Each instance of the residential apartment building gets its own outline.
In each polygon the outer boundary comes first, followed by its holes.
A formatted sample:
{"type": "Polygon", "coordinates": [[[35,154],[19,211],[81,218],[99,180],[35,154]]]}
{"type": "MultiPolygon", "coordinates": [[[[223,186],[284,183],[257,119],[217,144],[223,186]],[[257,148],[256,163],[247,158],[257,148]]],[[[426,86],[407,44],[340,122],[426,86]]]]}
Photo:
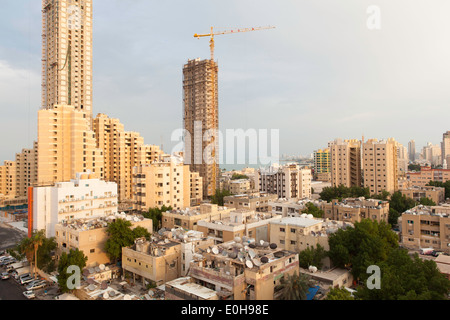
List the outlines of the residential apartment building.
{"type": "Polygon", "coordinates": [[[362,186],[361,146],[361,142],[357,140],[347,140],[337,139],[333,142],[329,143],[331,167],[331,182],[333,187],[337,187],[341,185],[348,187],[357,186],[362,186]]]}
{"type": "Polygon", "coordinates": [[[152,219],[146,219],[139,215],[127,215],[117,213],[96,218],[80,219],[63,220],[54,226],[55,234],[55,238],[57,245],[56,253],[58,260],[63,252],[68,254],[71,249],[77,249],[83,252],[88,259],[85,266],[89,267],[98,266],[102,264],[107,264],[111,263],[110,259],[105,249],[106,242],[109,238],[107,231],[109,224],[117,219],[123,219],[131,222],[131,228],[141,227],[152,233],[152,219]]]}
{"type": "Polygon", "coordinates": [[[41,108],[51,109],[57,106],[71,105],[77,111],[83,113],[90,129],[92,120],[92,67],[92,23],[93,9],[92,0],[43,0],[42,5],[42,98],[41,108]]]}
{"type": "Polygon", "coordinates": [[[442,164],[445,157],[442,156],[442,152],[443,150],[442,146],[443,144],[439,145],[439,144],[434,145],[430,142],[429,141],[425,147],[423,147],[422,154],[422,159],[426,160],[427,161],[433,166],[437,166],[442,164]]]}
{"type": "Polygon", "coordinates": [[[164,153],[158,146],[152,145],[144,145],[144,140],[139,133],[125,131],[124,126],[119,119],[110,118],[104,114],[98,114],[93,123],[93,129],[96,134],[96,142],[99,149],[103,150],[104,158],[104,172],[105,180],[118,183],[120,201],[125,200],[131,200],[133,196],[133,185],[132,180],[133,172],[133,168],[152,163],[160,160],[164,153]]]}
{"type": "Polygon", "coordinates": [[[446,181],[450,180],[450,169],[433,169],[430,167],[421,167],[421,172],[408,172],[407,176],[410,181],[410,186],[424,187],[431,181],[436,181],[445,183],[446,181]]]}
{"type": "Polygon", "coordinates": [[[337,200],[333,200],[329,203],[323,202],[321,208],[324,212],[324,218],[337,221],[341,221],[353,223],[358,222],[364,219],[370,219],[379,222],[383,221],[387,223],[389,216],[389,202],[375,199],[366,199],[363,197],[359,198],[351,198],[343,199],[341,203],[337,200]]]}
{"type": "Polygon", "coordinates": [[[302,211],[306,209],[307,203],[312,203],[316,206],[320,207],[320,202],[318,201],[307,200],[291,199],[279,199],[269,202],[269,206],[270,210],[268,211],[274,214],[280,215],[283,217],[298,217],[304,213],[302,211]]]}
{"type": "Polygon", "coordinates": [[[430,186],[426,186],[424,187],[412,187],[399,190],[403,195],[416,201],[420,201],[423,198],[427,198],[431,200],[436,204],[439,204],[445,202],[445,188],[436,187],[430,186]]]}
{"type": "Polygon", "coordinates": [[[365,188],[369,188],[371,194],[379,194],[384,190],[390,192],[391,194],[398,190],[398,157],[397,142],[393,139],[383,140],[371,139],[364,143],[362,149],[363,167],[363,185],[365,188]]]}
{"type": "Polygon", "coordinates": [[[171,211],[163,212],[162,217],[162,228],[169,230],[176,228],[182,228],[188,230],[198,230],[198,221],[202,220],[207,221],[221,220],[226,218],[230,216],[230,212],[234,209],[231,208],[218,206],[219,205],[206,203],[196,207],[189,207],[181,209],[175,209],[171,211]]]}
{"type": "Polygon", "coordinates": [[[312,176],[311,169],[303,168],[296,164],[291,164],[283,166],[272,166],[267,169],[260,169],[256,175],[258,183],[258,191],[272,194],[276,194],[280,198],[298,198],[302,199],[311,197],[311,186],[312,176]]]}
{"type": "Polygon", "coordinates": [[[29,187],[37,184],[38,178],[38,173],[37,175],[38,167],[38,145],[35,141],[32,149],[23,149],[21,153],[17,153],[15,163],[16,161],[16,197],[27,197],[29,187]]]}
{"type": "Polygon", "coordinates": [[[447,132],[443,134],[443,140],[441,143],[441,152],[442,164],[444,164],[444,159],[447,165],[450,165],[450,131],[447,131],[447,132]]]}
{"type": "Polygon", "coordinates": [[[197,173],[190,172],[189,165],[184,164],[182,158],[174,156],[168,156],[159,161],[133,168],[133,210],[146,211],[151,208],[161,208],[164,204],[167,208],[170,206],[175,209],[181,209],[200,203],[202,196],[202,180],[197,173]]]}
{"type": "Polygon", "coordinates": [[[401,233],[401,242],[405,247],[414,249],[431,248],[450,254],[450,206],[446,205],[442,205],[440,206],[418,206],[403,213],[400,219],[402,228],[401,233]]]}
{"type": "MultiPolygon", "coordinates": [[[[240,251],[245,245],[239,238],[217,246],[210,251],[196,254],[190,268],[191,283],[199,284],[209,289],[214,290],[221,300],[276,300],[281,295],[278,286],[282,278],[295,273],[299,274],[299,267],[298,254],[278,248],[274,245],[256,243],[250,244],[253,248],[245,252],[240,251]]],[[[168,289],[170,294],[181,299],[187,299],[184,291],[168,289]]]]}
{"type": "Polygon", "coordinates": [[[270,202],[278,199],[278,195],[262,192],[251,192],[253,193],[229,196],[224,197],[224,206],[229,208],[238,209],[243,209],[250,210],[258,212],[270,212],[270,202]]]}
{"type": "Polygon", "coordinates": [[[0,193],[7,199],[11,199],[16,197],[16,161],[4,161],[4,165],[0,166],[0,193]]]}
{"type": "Polygon", "coordinates": [[[268,226],[270,222],[281,218],[279,215],[273,215],[270,213],[257,213],[253,211],[241,209],[231,211],[229,217],[219,220],[215,220],[211,221],[203,220],[198,221],[197,226],[197,230],[204,233],[206,236],[211,237],[218,243],[229,242],[237,237],[242,238],[254,238],[257,242],[269,240],[269,230],[268,226]]]}
{"type": "Polygon", "coordinates": [[[104,162],[103,151],[96,147],[96,142],[95,133],[90,130],[90,125],[86,118],[86,113],[69,105],[55,105],[50,109],[39,110],[38,115],[38,185],[50,185],[56,182],[65,182],[75,178],[76,173],[89,170],[100,179],[104,179],[104,162]]]}
{"type": "Polygon", "coordinates": [[[397,142],[397,154],[398,172],[398,176],[401,177],[406,177],[406,175],[408,171],[409,162],[409,158],[408,149],[404,146],[397,142]]]}
{"type": "Polygon", "coordinates": [[[416,157],[416,149],[415,142],[416,141],[412,140],[408,143],[408,152],[410,161],[415,161],[416,157]]]}
{"type": "Polygon", "coordinates": [[[96,178],[92,173],[87,172],[85,173],[78,173],[75,178],[69,182],[58,182],[51,186],[46,186],[30,187],[28,207],[28,231],[30,235],[33,231],[45,230],[46,237],[51,237],[55,236],[55,225],[65,220],[100,217],[116,214],[118,205],[117,184],[112,182],[106,182],[96,178]]]}
{"type": "Polygon", "coordinates": [[[233,195],[240,195],[245,194],[249,192],[251,192],[252,188],[251,187],[251,181],[248,179],[239,179],[237,180],[231,180],[227,183],[227,187],[226,190],[227,190],[233,195]]]}
{"type": "Polygon", "coordinates": [[[218,64],[212,60],[204,60],[197,59],[190,60],[184,65],[183,72],[183,79],[184,111],[183,115],[184,127],[186,131],[185,142],[186,163],[189,164],[192,172],[198,172],[203,179],[203,194],[204,198],[213,196],[219,187],[219,146],[218,131],[219,127],[218,90],[218,64]]]}
{"type": "Polygon", "coordinates": [[[331,181],[331,159],[330,148],[325,148],[327,149],[320,149],[314,152],[314,179],[320,181],[331,181]]]}

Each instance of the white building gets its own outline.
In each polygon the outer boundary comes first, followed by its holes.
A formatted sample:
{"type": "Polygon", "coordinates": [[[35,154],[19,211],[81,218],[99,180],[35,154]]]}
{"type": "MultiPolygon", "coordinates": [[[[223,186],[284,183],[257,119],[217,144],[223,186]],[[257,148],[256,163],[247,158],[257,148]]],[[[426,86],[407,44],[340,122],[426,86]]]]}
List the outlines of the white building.
{"type": "Polygon", "coordinates": [[[78,173],[75,178],[69,182],[58,182],[53,186],[32,187],[32,201],[29,205],[29,235],[35,230],[45,230],[46,237],[55,237],[55,225],[64,220],[101,217],[117,213],[118,207],[117,184],[113,182],[106,182],[95,178],[93,174],[89,173],[78,173]]]}

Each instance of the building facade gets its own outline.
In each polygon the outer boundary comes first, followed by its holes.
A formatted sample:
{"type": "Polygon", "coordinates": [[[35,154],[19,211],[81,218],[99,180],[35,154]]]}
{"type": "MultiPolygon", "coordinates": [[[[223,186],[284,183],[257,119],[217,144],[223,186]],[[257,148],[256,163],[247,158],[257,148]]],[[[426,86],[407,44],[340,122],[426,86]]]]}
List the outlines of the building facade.
{"type": "Polygon", "coordinates": [[[360,198],[351,198],[343,199],[341,203],[337,200],[333,200],[329,203],[323,202],[321,208],[324,212],[324,218],[337,221],[342,221],[352,223],[359,222],[364,219],[370,219],[379,222],[388,222],[389,214],[389,202],[375,199],[366,199],[362,197],[360,198]]]}
{"type": "Polygon", "coordinates": [[[324,149],[320,149],[314,152],[314,178],[315,180],[324,181],[330,181],[331,179],[331,161],[330,150],[331,149],[328,148],[324,149]]]}
{"type": "Polygon", "coordinates": [[[427,198],[433,201],[437,205],[441,203],[445,202],[445,188],[436,187],[430,186],[423,187],[412,187],[399,190],[403,195],[416,201],[420,201],[423,198],[427,198]]]}
{"type": "Polygon", "coordinates": [[[361,147],[361,142],[357,140],[347,140],[337,139],[329,144],[330,151],[331,171],[331,182],[333,187],[337,187],[341,185],[348,187],[357,186],[362,186],[361,147]]]}
{"type": "Polygon", "coordinates": [[[278,199],[278,195],[264,192],[254,192],[244,195],[240,195],[228,196],[224,197],[224,206],[235,209],[242,209],[251,210],[257,212],[270,212],[270,202],[278,199]]]}
{"type": "Polygon", "coordinates": [[[407,176],[410,182],[411,186],[421,187],[425,187],[431,181],[435,181],[444,183],[450,179],[450,169],[432,169],[431,167],[427,167],[423,166],[420,172],[408,172],[407,176]]]}

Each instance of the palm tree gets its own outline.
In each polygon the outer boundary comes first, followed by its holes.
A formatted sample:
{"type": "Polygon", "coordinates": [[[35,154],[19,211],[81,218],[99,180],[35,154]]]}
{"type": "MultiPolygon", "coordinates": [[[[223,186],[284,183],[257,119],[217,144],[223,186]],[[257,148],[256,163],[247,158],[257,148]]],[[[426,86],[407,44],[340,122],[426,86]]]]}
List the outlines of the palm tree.
{"type": "Polygon", "coordinates": [[[285,275],[281,278],[280,283],[277,287],[280,293],[279,300],[305,300],[308,292],[310,277],[304,274],[297,275],[297,271],[292,275],[285,275]]]}
{"type": "Polygon", "coordinates": [[[39,248],[42,244],[45,238],[44,232],[42,231],[38,231],[40,232],[33,233],[33,235],[29,238],[24,238],[19,245],[19,249],[22,255],[24,253],[31,266],[33,265],[33,260],[34,262],[34,275],[36,278],[37,268],[37,252],[39,248]]]}
{"type": "Polygon", "coordinates": [[[38,233],[33,234],[32,239],[31,237],[32,240],[34,251],[35,264],[34,269],[34,275],[36,278],[37,268],[37,252],[39,248],[43,243],[45,238],[44,231],[40,230],[42,231],[36,232],[38,233]]]}

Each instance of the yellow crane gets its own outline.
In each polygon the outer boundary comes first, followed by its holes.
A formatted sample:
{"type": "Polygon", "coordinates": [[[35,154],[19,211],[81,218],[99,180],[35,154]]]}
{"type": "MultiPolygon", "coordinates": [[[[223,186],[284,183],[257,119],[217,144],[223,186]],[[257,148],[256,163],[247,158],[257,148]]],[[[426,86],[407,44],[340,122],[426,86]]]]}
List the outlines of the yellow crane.
{"type": "Polygon", "coordinates": [[[221,31],[214,32],[214,27],[211,27],[211,32],[208,34],[195,34],[194,37],[198,39],[199,39],[203,37],[211,37],[210,41],[211,59],[212,60],[214,60],[214,51],[215,47],[214,36],[238,33],[255,31],[268,29],[272,29],[276,28],[272,26],[268,26],[266,27],[257,27],[238,29],[229,30],[221,31]]]}

